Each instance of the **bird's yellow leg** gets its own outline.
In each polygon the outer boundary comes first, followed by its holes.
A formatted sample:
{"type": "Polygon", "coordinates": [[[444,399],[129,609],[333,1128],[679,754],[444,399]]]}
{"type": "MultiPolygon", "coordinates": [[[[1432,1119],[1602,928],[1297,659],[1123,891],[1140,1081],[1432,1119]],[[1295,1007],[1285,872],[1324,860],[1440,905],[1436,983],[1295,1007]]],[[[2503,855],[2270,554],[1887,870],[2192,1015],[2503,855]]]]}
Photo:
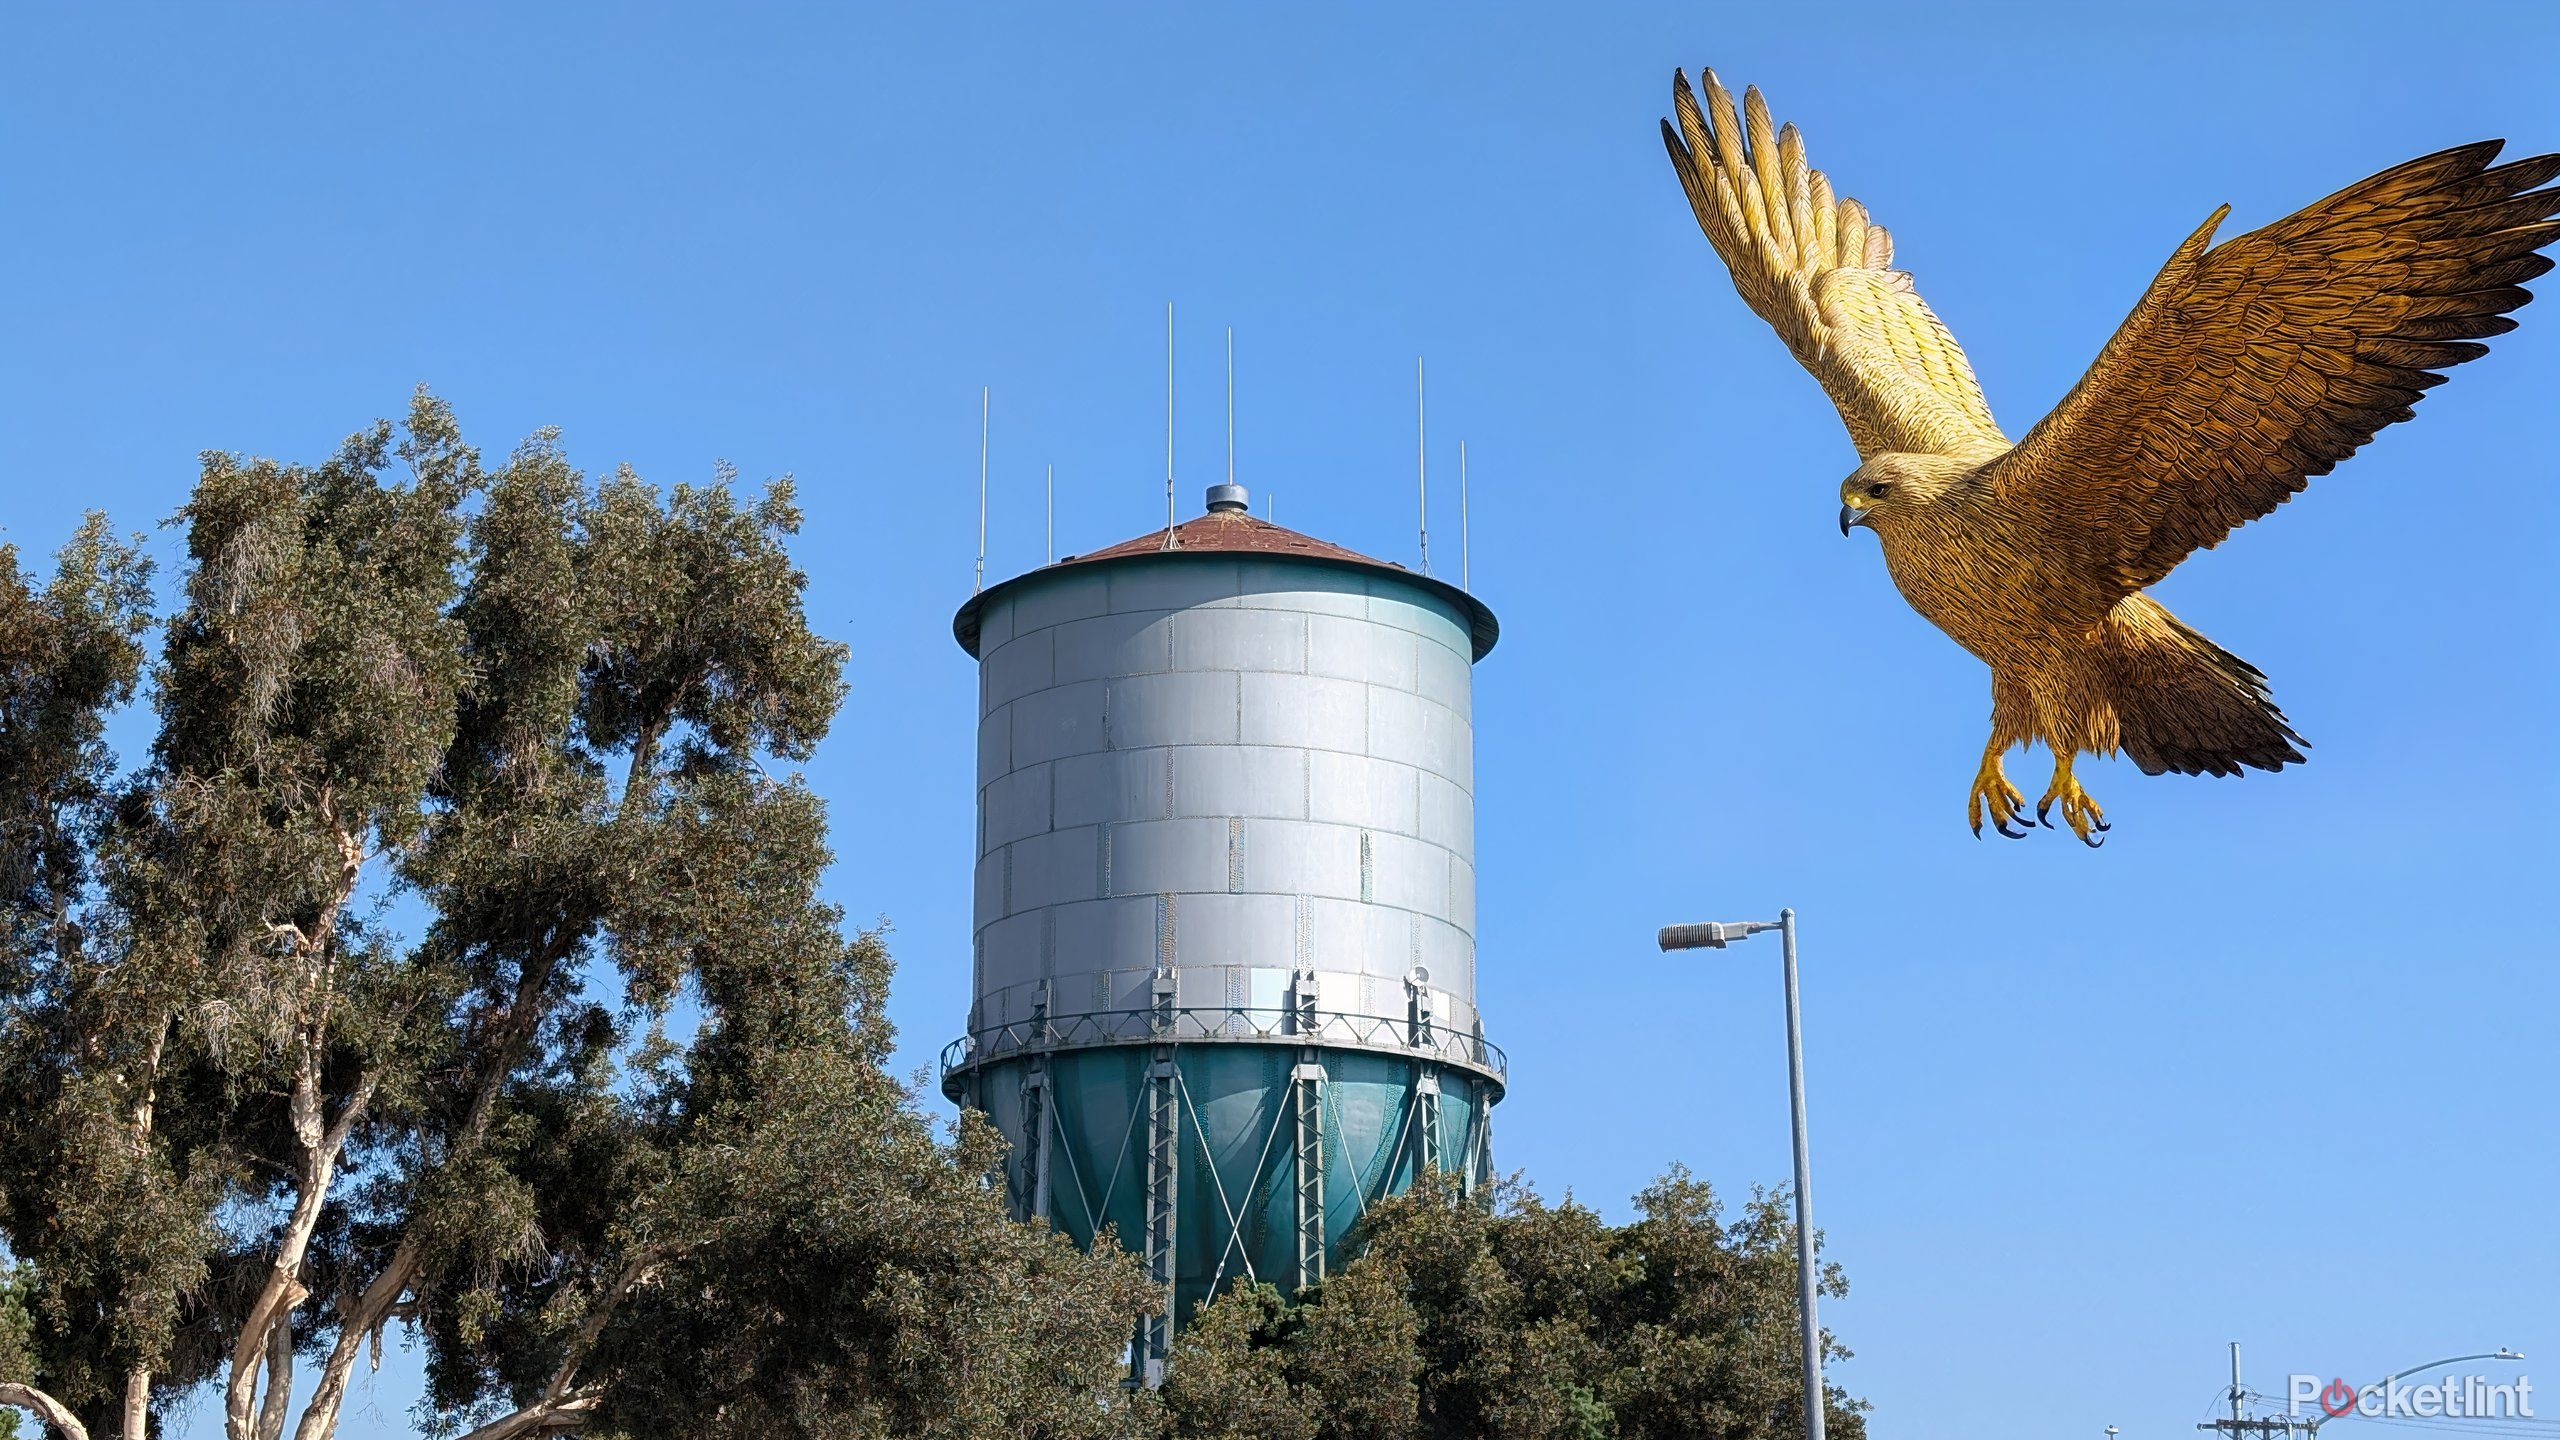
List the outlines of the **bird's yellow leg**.
{"type": "Polygon", "coordinates": [[[2103,845],[2105,832],[2109,829],[2100,808],[2080,785],[2073,774],[2074,750],[2056,746],[2056,759],[2051,781],[2037,808],[2037,819],[2049,827],[2048,812],[2059,803],[2066,822],[2081,841],[2093,848],[2103,845]]]}
{"type": "Polygon", "coordinates": [[[1974,834],[1980,836],[1987,809],[1995,829],[2008,838],[2025,838],[2030,823],[2023,817],[2025,798],[2022,792],[2007,780],[2000,760],[2007,743],[2006,737],[1995,731],[1987,745],[1969,795],[1967,809],[1969,823],[1974,834]],[[2020,828],[2012,830],[2012,821],[2020,828]]]}

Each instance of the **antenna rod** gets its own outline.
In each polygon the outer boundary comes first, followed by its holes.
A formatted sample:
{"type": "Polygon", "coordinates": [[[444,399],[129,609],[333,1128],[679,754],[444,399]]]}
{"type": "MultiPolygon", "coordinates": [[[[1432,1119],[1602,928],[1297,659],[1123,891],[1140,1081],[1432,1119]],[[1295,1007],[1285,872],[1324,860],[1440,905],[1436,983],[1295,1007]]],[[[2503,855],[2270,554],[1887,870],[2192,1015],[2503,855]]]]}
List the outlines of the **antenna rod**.
{"type": "Polygon", "coordinates": [[[978,545],[976,567],[973,583],[973,595],[982,589],[985,564],[987,517],[987,470],[989,389],[982,386],[980,463],[978,545]]]}
{"type": "Polygon", "coordinates": [[[1231,486],[1235,483],[1234,376],[1234,358],[1233,327],[1229,325],[1226,329],[1226,378],[1227,428],[1226,483],[1231,486]]]}
{"type": "Polygon", "coordinates": [[[1422,357],[1417,357],[1417,479],[1419,506],[1419,535],[1421,568],[1424,574],[1429,575],[1427,521],[1427,469],[1425,449],[1424,364],[1422,357]]]}
{"type": "Polygon", "coordinates": [[[1462,589],[1471,590],[1470,553],[1468,507],[1467,450],[1466,443],[1463,438],[1458,445],[1461,471],[1461,537],[1462,589]]]}
{"type": "Polygon", "coordinates": [[[1167,526],[1164,549],[1174,549],[1175,509],[1174,470],[1175,373],[1174,305],[1169,301],[1166,307],[1166,478],[1167,526]]]}
{"type": "Polygon", "coordinates": [[[1046,467],[1044,494],[1046,519],[1044,531],[1045,563],[1055,563],[1054,530],[1054,463],[1046,467]]]}

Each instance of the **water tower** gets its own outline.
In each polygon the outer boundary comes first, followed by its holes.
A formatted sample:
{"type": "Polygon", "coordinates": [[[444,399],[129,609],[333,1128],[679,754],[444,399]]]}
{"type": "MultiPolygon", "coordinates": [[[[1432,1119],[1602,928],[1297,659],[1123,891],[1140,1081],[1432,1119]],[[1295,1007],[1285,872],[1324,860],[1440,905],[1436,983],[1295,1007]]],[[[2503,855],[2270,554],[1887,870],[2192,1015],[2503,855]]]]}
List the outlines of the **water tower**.
{"type": "Polygon", "coordinates": [[[967,1035],[944,1052],[945,1093],[982,1111],[1013,1142],[1003,1181],[1017,1216],[1042,1217],[1084,1245],[1108,1224],[1167,1290],[1167,1316],[1144,1327],[1137,1357],[1152,1379],[1180,1318],[1227,1280],[1247,1276],[1290,1288],[1322,1278],[1365,1208],[1433,1165],[1478,1188],[1490,1177],[1489,1113],[1503,1091],[1503,1061],[1476,1012],[1471,668],[1496,642],[1495,616],[1463,589],[1251,517],[1242,487],[1223,485],[1199,518],[1013,578],[975,595],[954,617],[959,644],[981,662],[973,1008],[967,1035]]]}

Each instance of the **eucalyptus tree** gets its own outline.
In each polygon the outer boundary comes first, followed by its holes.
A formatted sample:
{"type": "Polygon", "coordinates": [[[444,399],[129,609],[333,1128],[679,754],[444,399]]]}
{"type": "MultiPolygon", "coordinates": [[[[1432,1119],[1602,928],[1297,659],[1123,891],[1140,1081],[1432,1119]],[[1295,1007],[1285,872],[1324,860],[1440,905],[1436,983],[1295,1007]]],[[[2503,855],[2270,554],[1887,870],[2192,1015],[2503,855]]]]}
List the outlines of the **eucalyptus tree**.
{"type": "MultiPolygon", "coordinates": [[[[1257,1434],[1339,1440],[1777,1440],[1802,1434],[1791,1223],[1781,1197],[1760,1192],[1731,1220],[1710,1188],[1676,1167],[1637,1197],[1638,1218],[1616,1227],[1570,1199],[1554,1205],[1513,1184],[1498,1207],[1463,1194],[1448,1175],[1425,1174],[1408,1193],[1372,1207],[1354,1234],[1362,1253],[1343,1271],[1287,1300],[1268,1288],[1236,1287],[1199,1310],[1168,1361],[1165,1434],[1178,1438],[1257,1434]]],[[[1828,1433],[1851,1440],[1865,1436],[1866,1405],[1833,1385],[1825,1398],[1828,1433]]],[[[1845,1294],[1845,1277],[1826,1265],[1824,1293],[1845,1294]]],[[[1848,1355],[1826,1335],[1827,1355],[1848,1355]]]]}
{"type": "Polygon", "coordinates": [[[998,1143],[970,1124],[946,1144],[887,1070],[889,955],[820,896],[827,816],[796,773],[842,704],[844,649],[811,633],[788,543],[800,520],[787,480],[743,499],[730,479],[660,492],[627,472],[591,481],[543,434],[489,467],[423,393],[400,428],[377,424],[311,467],[209,454],[183,511],[187,563],[155,664],[145,665],[147,573],[139,548],[95,521],[68,545],[48,586],[0,575],[0,749],[8,944],[0,975],[0,1234],[22,1263],[25,1321],[0,1392],[68,1434],[144,1436],[151,1411],[200,1386],[218,1394],[227,1440],[325,1440],[388,1331],[422,1344],[436,1425],[483,1440],[583,1429],[620,1435],[1114,1433],[1136,1414],[1112,1380],[1146,1290],[1131,1263],[1010,1222],[982,1180],[998,1143]],[[144,686],[157,728],[145,761],[120,775],[103,746],[109,716],[144,686]]]}

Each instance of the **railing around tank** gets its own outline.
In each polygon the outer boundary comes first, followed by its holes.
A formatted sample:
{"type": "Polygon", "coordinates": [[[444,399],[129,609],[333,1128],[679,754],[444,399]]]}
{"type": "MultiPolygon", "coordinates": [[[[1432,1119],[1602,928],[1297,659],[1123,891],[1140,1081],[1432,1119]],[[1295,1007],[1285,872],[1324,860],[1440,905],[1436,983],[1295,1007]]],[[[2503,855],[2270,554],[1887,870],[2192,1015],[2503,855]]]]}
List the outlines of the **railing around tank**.
{"type": "Polygon", "coordinates": [[[1010,1054],[1141,1043],[1257,1042],[1343,1046],[1431,1058],[1480,1070],[1501,1081],[1507,1076],[1507,1058],[1500,1048],[1478,1035],[1406,1016],[1388,1017],[1286,1007],[1173,1007],[1166,1009],[1121,1010],[1046,1017],[987,1027],[949,1043],[940,1054],[940,1074],[947,1088],[954,1073],[1010,1054]]]}

